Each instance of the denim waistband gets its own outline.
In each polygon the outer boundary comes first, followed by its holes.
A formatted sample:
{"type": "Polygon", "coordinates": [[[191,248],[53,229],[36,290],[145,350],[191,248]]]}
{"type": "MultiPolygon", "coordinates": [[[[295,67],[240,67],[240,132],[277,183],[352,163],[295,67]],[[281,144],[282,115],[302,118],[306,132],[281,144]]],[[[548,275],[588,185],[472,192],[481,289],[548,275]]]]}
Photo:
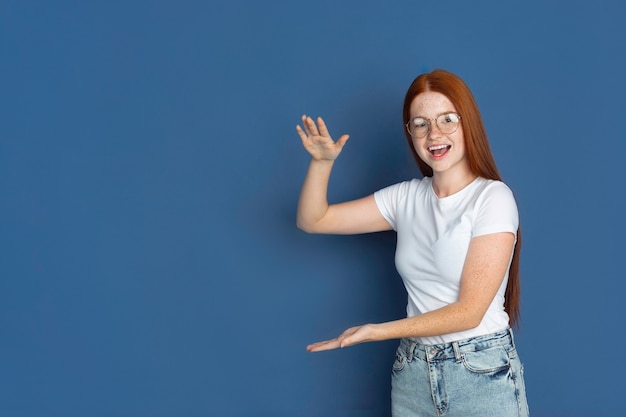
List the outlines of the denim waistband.
{"type": "Polygon", "coordinates": [[[453,358],[459,360],[464,352],[474,352],[496,346],[502,346],[514,349],[514,339],[512,330],[508,327],[507,329],[494,333],[447,343],[430,345],[422,344],[407,338],[401,339],[399,349],[406,354],[408,360],[410,361],[415,357],[425,360],[441,360],[453,358]]]}

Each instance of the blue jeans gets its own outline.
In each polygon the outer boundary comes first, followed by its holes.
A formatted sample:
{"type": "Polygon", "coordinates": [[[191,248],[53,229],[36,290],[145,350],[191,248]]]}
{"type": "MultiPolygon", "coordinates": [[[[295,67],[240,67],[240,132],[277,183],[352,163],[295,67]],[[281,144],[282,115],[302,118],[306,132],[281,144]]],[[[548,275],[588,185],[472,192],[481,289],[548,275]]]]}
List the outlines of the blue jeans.
{"type": "Polygon", "coordinates": [[[512,331],[508,329],[496,333],[445,344],[431,345],[423,345],[409,339],[402,339],[398,348],[392,372],[392,417],[492,417],[528,417],[528,410],[523,375],[523,368],[516,351],[512,331]]]}

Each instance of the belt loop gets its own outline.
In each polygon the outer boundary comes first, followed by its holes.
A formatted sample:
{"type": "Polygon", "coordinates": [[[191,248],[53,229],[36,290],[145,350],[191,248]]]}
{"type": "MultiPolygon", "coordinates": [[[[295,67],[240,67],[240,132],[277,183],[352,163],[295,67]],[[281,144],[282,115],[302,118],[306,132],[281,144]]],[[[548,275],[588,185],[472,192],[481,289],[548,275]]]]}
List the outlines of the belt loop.
{"type": "Polygon", "coordinates": [[[460,363],[462,359],[462,356],[459,349],[459,345],[457,341],[452,342],[455,358],[457,363],[460,363]]]}
{"type": "Polygon", "coordinates": [[[511,344],[514,346],[515,346],[515,342],[512,328],[510,326],[508,329],[511,340],[511,344]]]}
{"type": "Polygon", "coordinates": [[[414,354],[414,351],[416,347],[416,342],[412,340],[409,339],[409,344],[406,354],[407,352],[407,358],[408,362],[411,362],[413,358],[414,354]]]}

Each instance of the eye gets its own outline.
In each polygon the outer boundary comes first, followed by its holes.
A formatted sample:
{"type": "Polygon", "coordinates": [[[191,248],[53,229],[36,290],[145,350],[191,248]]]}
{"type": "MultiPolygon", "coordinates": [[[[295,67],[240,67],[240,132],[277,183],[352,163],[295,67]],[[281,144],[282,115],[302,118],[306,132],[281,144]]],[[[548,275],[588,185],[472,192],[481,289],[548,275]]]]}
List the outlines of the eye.
{"type": "Polygon", "coordinates": [[[411,126],[414,128],[422,128],[427,127],[427,123],[426,119],[422,118],[413,118],[411,122],[411,126]]]}
{"type": "Polygon", "coordinates": [[[459,117],[457,114],[453,113],[450,113],[442,115],[439,118],[438,123],[443,124],[458,123],[459,121],[459,117]]]}

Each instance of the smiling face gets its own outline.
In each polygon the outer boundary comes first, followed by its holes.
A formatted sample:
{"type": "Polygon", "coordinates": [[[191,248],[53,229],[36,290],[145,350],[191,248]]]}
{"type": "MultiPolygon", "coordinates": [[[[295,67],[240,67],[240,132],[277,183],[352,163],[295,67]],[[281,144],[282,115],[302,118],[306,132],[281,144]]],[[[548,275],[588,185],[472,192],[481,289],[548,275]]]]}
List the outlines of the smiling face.
{"type": "Polygon", "coordinates": [[[448,173],[464,177],[470,173],[469,162],[466,154],[463,130],[461,124],[455,132],[448,134],[442,133],[435,122],[438,116],[448,113],[456,113],[457,109],[446,96],[438,92],[426,91],[416,96],[410,107],[410,120],[419,117],[431,120],[431,127],[429,132],[425,137],[412,139],[413,145],[418,156],[431,167],[435,176],[448,173]]]}

